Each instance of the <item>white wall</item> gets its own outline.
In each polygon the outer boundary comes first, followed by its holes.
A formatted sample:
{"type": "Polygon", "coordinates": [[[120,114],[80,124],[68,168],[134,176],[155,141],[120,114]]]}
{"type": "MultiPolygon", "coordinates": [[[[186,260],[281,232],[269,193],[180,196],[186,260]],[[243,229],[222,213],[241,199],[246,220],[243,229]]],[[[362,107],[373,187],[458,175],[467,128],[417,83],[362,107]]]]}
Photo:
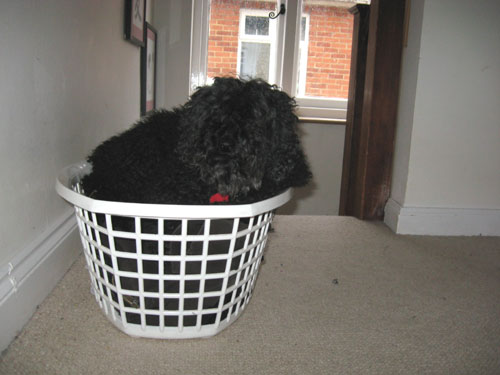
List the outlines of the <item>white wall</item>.
{"type": "Polygon", "coordinates": [[[412,9],[411,7],[410,29],[407,44],[403,51],[401,72],[400,95],[398,108],[396,138],[395,145],[393,169],[393,179],[391,189],[391,198],[400,204],[404,202],[407,184],[412,131],[419,63],[420,59],[420,44],[424,1],[411,1],[412,9]]]}
{"type": "Polygon", "coordinates": [[[33,1],[0,2],[0,49],[2,53],[0,76],[0,107],[2,136],[0,140],[0,167],[3,176],[0,191],[0,204],[2,208],[0,231],[0,264],[4,264],[33,238],[43,233],[53,220],[67,211],[69,207],[54,193],[54,178],[61,167],[81,159],[100,141],[133,122],[139,115],[139,48],[123,40],[123,1],[33,1]]]}
{"type": "Polygon", "coordinates": [[[185,0],[181,1],[177,0],[162,0],[155,3],[153,18],[154,23],[158,33],[157,62],[157,94],[158,106],[170,109],[173,107],[184,104],[187,101],[189,94],[190,54],[191,32],[191,16],[192,2],[185,0]]]}
{"type": "Polygon", "coordinates": [[[308,158],[313,176],[313,180],[307,186],[295,189],[293,199],[277,211],[278,214],[323,215],[338,215],[340,196],[345,129],[345,125],[339,125],[316,123],[309,123],[305,122],[299,124],[299,133],[304,150],[308,158]]]}
{"type": "Polygon", "coordinates": [[[500,12],[500,2],[493,0],[472,1],[464,0],[446,0],[434,1],[412,0],[411,17],[408,46],[404,52],[392,197],[388,204],[389,212],[387,221],[398,233],[435,234],[500,234],[500,24],[497,19],[500,12]]]}
{"type": "Polygon", "coordinates": [[[0,2],[0,48],[2,55],[0,62],[0,131],[0,168],[2,176],[0,184],[0,325],[0,350],[2,350],[19,324],[23,323],[70,264],[80,247],[71,215],[73,209],[54,192],[55,179],[59,169],[71,163],[81,160],[102,140],[127,127],[140,116],[140,84],[139,80],[140,48],[123,40],[123,1],[73,0],[18,0],[0,2]],[[57,250],[59,258],[53,266],[44,271],[43,282],[29,282],[28,277],[57,250]],[[23,282],[30,286],[30,299],[23,292],[23,282]],[[23,315],[21,320],[11,314],[23,315]],[[57,262],[66,256],[66,262],[57,262]]]}

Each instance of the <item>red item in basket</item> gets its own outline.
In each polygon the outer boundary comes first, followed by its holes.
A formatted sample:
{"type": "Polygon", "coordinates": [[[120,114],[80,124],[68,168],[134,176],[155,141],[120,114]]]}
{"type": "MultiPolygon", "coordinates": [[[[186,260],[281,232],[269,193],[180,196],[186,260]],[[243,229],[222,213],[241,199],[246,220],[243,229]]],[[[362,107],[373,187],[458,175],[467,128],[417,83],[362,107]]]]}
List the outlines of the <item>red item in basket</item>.
{"type": "Polygon", "coordinates": [[[227,195],[221,195],[220,193],[216,193],[210,197],[210,201],[211,205],[213,203],[228,202],[229,200],[229,196],[227,195]]]}

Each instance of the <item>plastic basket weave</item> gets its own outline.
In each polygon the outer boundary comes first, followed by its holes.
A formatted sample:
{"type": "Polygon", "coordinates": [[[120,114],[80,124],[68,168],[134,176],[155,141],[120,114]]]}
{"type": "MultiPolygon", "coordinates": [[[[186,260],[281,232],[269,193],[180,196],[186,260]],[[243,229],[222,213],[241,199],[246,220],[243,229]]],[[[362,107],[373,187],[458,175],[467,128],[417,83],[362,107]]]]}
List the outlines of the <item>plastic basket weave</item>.
{"type": "Polygon", "coordinates": [[[274,210],[291,199],[291,190],[264,201],[246,205],[219,205],[215,206],[191,205],[167,205],[128,203],[95,200],[80,194],[79,179],[90,171],[90,166],[84,162],[63,168],[55,184],[58,194],[74,205],[78,225],[91,282],[91,289],[101,309],[109,320],[120,330],[132,336],[156,338],[184,338],[205,337],[215,335],[230,325],[239,317],[251,298],[267,238],[267,234],[274,215],[274,210]]]}

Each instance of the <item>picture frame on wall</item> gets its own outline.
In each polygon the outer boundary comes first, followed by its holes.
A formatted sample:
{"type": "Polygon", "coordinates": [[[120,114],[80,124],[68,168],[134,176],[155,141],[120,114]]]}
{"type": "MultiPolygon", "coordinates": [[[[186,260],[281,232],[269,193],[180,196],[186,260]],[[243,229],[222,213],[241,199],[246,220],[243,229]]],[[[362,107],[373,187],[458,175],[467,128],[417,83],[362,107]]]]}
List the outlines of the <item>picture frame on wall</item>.
{"type": "Polygon", "coordinates": [[[146,22],[145,37],[145,45],[141,49],[141,115],[143,116],[156,108],[156,63],[157,31],[153,26],[146,22]]]}
{"type": "Polygon", "coordinates": [[[138,46],[144,47],[145,43],[144,39],[145,33],[145,28],[146,20],[145,22],[146,10],[146,0],[125,0],[125,8],[124,31],[124,35],[125,39],[138,46]]]}

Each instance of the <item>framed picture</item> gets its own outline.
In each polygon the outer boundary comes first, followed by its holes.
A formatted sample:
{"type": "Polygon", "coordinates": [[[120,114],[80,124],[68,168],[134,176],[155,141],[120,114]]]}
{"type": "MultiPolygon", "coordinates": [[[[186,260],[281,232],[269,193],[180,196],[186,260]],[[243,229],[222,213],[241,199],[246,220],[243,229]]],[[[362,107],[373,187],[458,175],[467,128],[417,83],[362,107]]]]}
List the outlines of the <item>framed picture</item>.
{"type": "Polygon", "coordinates": [[[125,39],[130,41],[132,43],[142,47],[145,45],[144,38],[146,7],[146,0],[125,0],[125,12],[124,33],[125,39]]]}
{"type": "Polygon", "coordinates": [[[141,48],[141,115],[144,115],[156,108],[156,97],[155,93],[156,89],[156,57],[157,31],[148,23],[146,23],[145,42],[145,46],[141,48]]]}

